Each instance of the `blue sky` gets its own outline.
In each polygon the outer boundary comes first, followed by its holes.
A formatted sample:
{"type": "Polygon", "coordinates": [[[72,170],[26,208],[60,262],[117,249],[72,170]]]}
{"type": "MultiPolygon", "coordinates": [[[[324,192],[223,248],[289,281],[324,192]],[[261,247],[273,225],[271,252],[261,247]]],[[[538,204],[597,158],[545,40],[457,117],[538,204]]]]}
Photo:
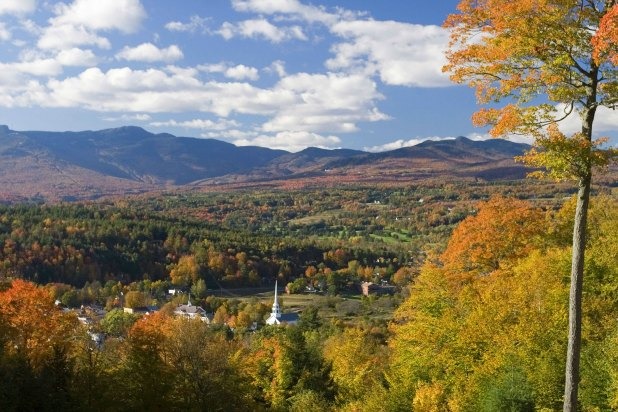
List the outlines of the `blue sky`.
{"type": "MultiPolygon", "coordinates": [[[[153,132],[224,140],[239,145],[256,145],[295,151],[311,146],[330,148],[342,147],[378,151],[414,144],[427,139],[440,139],[464,135],[475,139],[485,138],[485,130],[473,128],[469,118],[476,109],[473,90],[451,84],[441,70],[448,33],[440,27],[447,14],[455,10],[456,0],[428,2],[417,0],[223,0],[68,0],[61,2],[38,0],[0,0],[0,122],[16,130],[81,130],[136,125],[153,132]]],[[[609,111],[600,113],[597,129],[601,134],[618,137],[618,114],[609,111]]],[[[565,129],[577,130],[576,118],[565,129]]]]}

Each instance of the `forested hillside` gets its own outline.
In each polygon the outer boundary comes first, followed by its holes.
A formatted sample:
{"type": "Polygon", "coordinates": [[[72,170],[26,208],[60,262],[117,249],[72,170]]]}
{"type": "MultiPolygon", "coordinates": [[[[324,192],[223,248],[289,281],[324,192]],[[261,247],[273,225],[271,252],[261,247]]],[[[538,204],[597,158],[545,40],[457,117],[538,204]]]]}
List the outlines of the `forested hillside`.
{"type": "Polygon", "coordinates": [[[618,412],[618,75],[618,0],[454,0],[450,2],[361,2],[367,10],[353,9],[359,2],[246,0],[192,2],[75,0],[66,2],[0,1],[0,105],[7,120],[28,128],[110,127],[103,130],[71,132],[17,131],[0,124],[0,412],[163,411],[385,412],[618,412]],[[125,121],[202,137],[181,137],[123,125],[125,121]],[[477,110],[472,114],[470,97],[456,84],[474,88],[477,110]],[[483,129],[472,133],[462,118],[483,129]]]}
{"type": "MultiPolygon", "coordinates": [[[[157,283],[195,285],[210,276],[229,283],[225,270],[234,266],[238,277],[244,264],[271,279],[288,279],[297,274],[310,280],[324,272],[327,282],[344,274],[362,276],[364,264],[372,265],[369,275],[383,270],[383,277],[396,282],[395,269],[414,262],[411,256],[390,247],[384,231],[364,234],[348,248],[328,249],[324,245],[337,246],[337,239],[319,231],[290,247],[290,239],[261,233],[257,226],[233,237],[226,229],[224,198],[210,205],[209,223],[190,217],[205,200],[173,197],[130,204],[3,209],[3,217],[11,216],[11,233],[5,233],[4,259],[10,259],[27,241],[26,229],[17,230],[21,221],[41,226],[41,244],[18,255],[17,264],[43,250],[56,251],[40,261],[49,267],[65,267],[52,275],[60,278],[84,270],[85,278],[65,278],[78,286],[77,293],[60,284],[39,285],[18,279],[22,274],[5,270],[0,295],[0,376],[11,383],[0,388],[2,410],[182,410],[410,410],[555,410],[561,405],[570,237],[573,201],[536,202],[499,196],[468,204],[476,210],[460,220],[449,238],[438,236],[428,225],[417,232],[444,240],[429,248],[424,264],[398,281],[406,287],[391,323],[371,316],[350,320],[324,317],[321,308],[306,308],[297,326],[250,328],[252,320],[262,323],[269,306],[256,300],[231,300],[212,297],[195,287],[194,300],[216,313],[212,325],[172,316],[174,301],[156,313],[142,317],[112,309],[95,329],[80,325],[74,312],[63,312],[54,305],[55,297],[73,305],[95,301],[114,307],[115,302],[100,300],[123,291],[126,301],[146,295],[156,299],[157,283]],[[170,234],[162,216],[184,203],[177,231],[170,234]],[[148,261],[152,278],[129,278],[133,266],[143,269],[148,261]],[[96,249],[96,256],[110,249],[98,268],[86,256],[96,249]],[[150,217],[152,221],[128,224],[128,210],[136,217],[150,217]],[[107,337],[101,346],[86,333],[105,332],[107,337]],[[88,276],[111,276],[105,286],[88,276]],[[106,266],[122,255],[126,266],[106,266]],[[57,259],[60,249],[67,253],[65,260],[57,259]],[[92,242],[90,251],[78,242],[92,242]],[[58,245],[45,248],[54,238],[58,245]]],[[[617,309],[618,202],[610,196],[593,198],[586,270],[584,340],[581,404],[585,410],[609,410],[618,406],[617,389],[615,314],[617,309]]],[[[264,207],[270,200],[272,212],[285,209],[281,193],[255,196],[255,207],[264,207]]],[[[380,207],[399,206],[396,193],[381,191],[380,207]]],[[[359,192],[339,193],[339,200],[353,200],[359,192]]],[[[363,198],[361,204],[372,209],[378,199],[363,198]]],[[[311,208],[313,214],[329,203],[325,199],[311,208]]],[[[360,302],[365,306],[384,298],[373,297],[360,302]]],[[[415,211],[425,213],[431,198],[415,211]]],[[[338,283],[328,294],[343,293],[338,283]]],[[[409,243],[400,238],[394,244],[409,243]]]]}
{"type": "Polygon", "coordinates": [[[427,184],[394,188],[362,187],[333,190],[266,191],[201,194],[177,194],[81,204],[0,206],[0,274],[9,277],[15,276],[40,283],[59,282],[81,287],[87,282],[119,281],[125,283],[143,280],[165,280],[182,257],[194,259],[197,265],[195,277],[205,280],[210,288],[270,285],[278,276],[282,283],[293,280],[311,266],[320,266],[335,271],[345,268],[354,260],[365,266],[374,266],[377,260],[392,275],[399,267],[414,265],[427,250],[441,247],[454,224],[475,211],[477,201],[493,194],[516,195],[523,198],[533,198],[540,207],[556,207],[568,192],[563,186],[552,184],[527,185],[522,182],[504,182],[497,184],[468,184],[463,182],[444,185],[427,184]]]}

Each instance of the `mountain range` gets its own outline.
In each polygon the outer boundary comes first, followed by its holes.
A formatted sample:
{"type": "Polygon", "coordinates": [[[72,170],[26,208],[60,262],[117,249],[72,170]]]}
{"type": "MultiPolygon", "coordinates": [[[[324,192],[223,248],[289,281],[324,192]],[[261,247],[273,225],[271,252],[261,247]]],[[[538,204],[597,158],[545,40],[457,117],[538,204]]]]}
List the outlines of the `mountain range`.
{"type": "Polygon", "coordinates": [[[138,127],[124,127],[95,131],[68,132],[16,131],[0,125],[0,201],[40,200],[45,201],[92,199],[109,195],[122,195],[152,191],[187,188],[205,190],[259,186],[296,186],[340,183],[401,182],[429,178],[486,179],[519,179],[525,175],[525,168],[513,162],[513,157],[522,154],[529,146],[503,140],[474,141],[461,137],[452,140],[426,141],[418,145],[380,153],[375,153],[346,149],[331,150],[311,148],[295,153],[252,146],[237,146],[220,140],[179,137],[166,133],[154,134],[138,127]]]}

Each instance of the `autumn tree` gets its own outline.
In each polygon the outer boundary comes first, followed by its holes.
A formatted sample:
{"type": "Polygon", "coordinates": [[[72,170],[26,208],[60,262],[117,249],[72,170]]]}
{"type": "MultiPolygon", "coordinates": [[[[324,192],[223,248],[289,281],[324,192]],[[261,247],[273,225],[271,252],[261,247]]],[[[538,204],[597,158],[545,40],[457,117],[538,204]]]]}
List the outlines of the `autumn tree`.
{"type": "Polygon", "coordinates": [[[151,300],[150,296],[147,293],[138,291],[128,291],[124,297],[124,303],[125,307],[132,308],[137,308],[144,307],[149,305],[151,300]]]}
{"type": "Polygon", "coordinates": [[[164,361],[174,369],[173,378],[173,387],[171,395],[178,410],[224,410],[247,411],[255,410],[255,405],[249,395],[248,381],[239,375],[240,368],[233,356],[237,349],[237,343],[226,339],[224,335],[215,332],[203,322],[196,319],[168,318],[168,324],[163,329],[165,338],[161,348],[164,361]]]}
{"type": "Polygon", "coordinates": [[[582,295],[587,218],[593,167],[607,160],[607,156],[600,153],[593,139],[593,126],[598,108],[602,106],[613,108],[618,102],[618,73],[616,69],[615,46],[612,40],[615,35],[616,0],[521,0],[461,0],[458,6],[459,13],[450,15],[444,25],[451,30],[451,45],[447,54],[448,62],[444,68],[457,83],[466,83],[475,89],[479,103],[493,105],[482,109],[472,117],[475,125],[492,125],[491,134],[497,136],[519,133],[535,136],[538,149],[530,158],[533,164],[541,164],[556,176],[572,178],[577,181],[578,191],[573,233],[571,284],[569,303],[569,333],[565,380],[564,411],[574,411],[577,403],[581,339],[582,295]],[[564,136],[555,125],[547,131],[542,127],[553,124],[576,112],[581,120],[581,131],[570,137],[564,136]],[[507,102],[501,108],[498,102],[507,102]]]}
{"type": "MultiPolygon", "coordinates": [[[[565,275],[570,265],[570,249],[562,233],[567,215],[571,221],[575,202],[567,201],[560,211],[548,212],[546,221],[528,227],[518,224],[519,216],[513,213],[507,222],[500,213],[487,213],[487,209],[497,211],[490,201],[482,203],[477,214],[460,223],[443,255],[429,257],[410,287],[410,296],[395,312],[391,329],[393,335],[389,342],[392,352],[391,368],[387,372],[390,399],[394,402],[383,410],[400,410],[412,402],[415,411],[473,410],[478,411],[513,410],[556,410],[562,405],[567,317],[568,279],[565,275]],[[478,237],[477,226],[484,226],[490,235],[494,226],[527,233],[538,241],[512,247],[505,243],[496,248],[495,236],[478,237]],[[483,268],[481,272],[468,258],[479,248],[501,256],[500,265],[493,269],[483,268]],[[482,222],[483,218],[489,216],[497,222],[482,222]]],[[[616,406],[617,397],[613,396],[616,386],[616,322],[615,316],[618,306],[616,255],[618,251],[618,204],[615,199],[600,197],[594,199],[590,212],[589,248],[586,256],[587,280],[584,291],[582,371],[578,400],[582,410],[610,410],[616,406]]],[[[515,201],[513,205],[526,210],[524,202],[515,201]]],[[[520,237],[516,232],[505,236],[516,239],[520,237]]],[[[539,211],[528,205],[529,213],[539,211]]]]}
{"type": "Polygon", "coordinates": [[[618,5],[615,1],[607,3],[609,8],[611,3],[614,4],[605,15],[602,19],[598,30],[593,39],[593,43],[595,47],[595,56],[598,62],[608,59],[614,64],[618,64],[618,5]]]}
{"type": "Polygon", "coordinates": [[[12,281],[8,288],[0,291],[0,375],[6,383],[0,390],[0,410],[39,410],[45,407],[51,409],[63,409],[67,408],[70,375],[71,353],[76,342],[82,338],[84,334],[73,314],[66,314],[55,305],[51,290],[18,279],[12,281]]]}
{"type": "Polygon", "coordinates": [[[324,400],[332,400],[332,384],[320,353],[301,330],[295,327],[282,328],[278,327],[265,327],[253,336],[248,352],[243,353],[245,373],[250,378],[254,391],[254,398],[273,409],[280,410],[294,410],[295,402],[304,403],[303,398],[311,393],[317,394],[324,400]]]}
{"type": "Polygon", "coordinates": [[[152,315],[144,317],[136,322],[129,331],[127,343],[127,353],[126,358],[122,360],[120,376],[122,391],[121,395],[130,410],[170,410],[172,404],[171,393],[173,386],[173,367],[163,362],[165,338],[172,323],[172,318],[162,312],[157,312],[152,315]]]}
{"type": "Polygon", "coordinates": [[[324,345],[324,358],[331,363],[331,377],[337,386],[338,392],[337,400],[342,404],[356,404],[360,407],[358,403],[365,395],[368,387],[372,387],[380,380],[385,359],[385,351],[378,344],[367,337],[367,333],[357,328],[347,328],[340,333],[329,338],[324,345]]]}
{"type": "Polygon", "coordinates": [[[463,220],[455,229],[441,258],[444,265],[451,272],[460,276],[470,276],[489,273],[500,268],[500,264],[506,264],[509,260],[523,257],[533,248],[543,230],[544,217],[540,210],[533,207],[530,203],[512,198],[497,197],[478,204],[478,213],[463,220]]]}
{"type": "Polygon", "coordinates": [[[173,284],[183,286],[196,282],[198,278],[199,272],[199,267],[197,263],[194,255],[182,255],[177,264],[172,267],[170,271],[170,277],[173,284]]]}

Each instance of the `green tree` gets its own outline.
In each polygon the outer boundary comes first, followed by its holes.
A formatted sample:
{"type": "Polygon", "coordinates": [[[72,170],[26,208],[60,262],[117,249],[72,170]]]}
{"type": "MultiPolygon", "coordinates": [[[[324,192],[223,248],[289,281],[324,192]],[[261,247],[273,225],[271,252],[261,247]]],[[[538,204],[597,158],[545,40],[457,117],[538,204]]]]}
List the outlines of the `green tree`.
{"type": "Polygon", "coordinates": [[[100,322],[101,330],[110,335],[117,337],[126,336],[129,330],[139,317],[139,315],[134,315],[129,313],[125,313],[123,309],[116,308],[106,313],[100,322]]]}
{"type": "Polygon", "coordinates": [[[312,400],[314,396],[306,391],[317,394],[327,401],[331,401],[333,396],[332,385],[327,368],[315,347],[309,344],[305,335],[297,328],[292,326],[287,328],[275,327],[264,327],[253,337],[249,351],[243,354],[245,373],[250,378],[254,393],[254,398],[274,409],[288,410],[292,405],[299,405],[312,400]]]}
{"type": "Polygon", "coordinates": [[[529,156],[530,163],[546,167],[553,176],[577,180],[578,193],[573,232],[571,287],[569,302],[569,334],[565,376],[564,411],[575,411],[578,391],[582,317],[582,294],[587,218],[593,167],[606,162],[610,154],[600,152],[593,141],[593,127],[597,109],[602,106],[615,108],[618,101],[618,71],[610,53],[599,53],[594,44],[594,37],[605,17],[616,4],[615,0],[561,0],[515,1],[505,0],[461,0],[458,6],[459,13],[450,15],[445,23],[451,30],[451,47],[447,56],[449,61],[445,68],[456,82],[467,83],[476,89],[478,101],[483,104],[508,100],[508,105],[481,110],[472,118],[477,125],[493,125],[491,133],[498,136],[516,132],[535,135],[537,148],[529,156]],[[538,127],[555,124],[557,118],[564,118],[576,111],[581,119],[581,132],[567,138],[553,125],[547,132],[538,127]],[[539,96],[551,103],[539,103],[539,96]]]}
{"type": "Polygon", "coordinates": [[[66,306],[70,308],[74,308],[79,306],[80,303],[79,296],[76,290],[72,289],[63,294],[60,299],[61,303],[66,306]]]}
{"type": "Polygon", "coordinates": [[[290,281],[287,285],[287,291],[291,294],[295,294],[302,293],[305,289],[307,285],[307,279],[303,278],[299,278],[291,282],[290,281]]]}
{"type": "Polygon", "coordinates": [[[205,297],[207,293],[207,289],[206,282],[202,279],[198,279],[196,283],[191,287],[191,291],[192,295],[196,297],[197,299],[201,299],[205,297]]]}

